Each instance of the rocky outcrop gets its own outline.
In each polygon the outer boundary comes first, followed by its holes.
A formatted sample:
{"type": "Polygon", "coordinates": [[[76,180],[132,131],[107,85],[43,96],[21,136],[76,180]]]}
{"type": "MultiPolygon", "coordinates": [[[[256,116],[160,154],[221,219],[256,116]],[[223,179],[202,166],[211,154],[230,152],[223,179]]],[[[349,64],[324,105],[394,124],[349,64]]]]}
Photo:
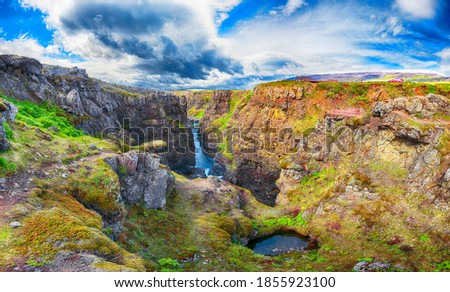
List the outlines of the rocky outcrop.
{"type": "Polygon", "coordinates": [[[105,160],[119,176],[121,188],[120,195],[125,202],[131,205],[142,204],[147,208],[156,209],[163,208],[166,203],[166,196],[171,190],[175,179],[170,170],[160,164],[160,158],[149,153],[142,153],[134,151],[111,158],[105,160]]]}
{"type": "Polygon", "coordinates": [[[89,78],[85,70],[77,68],[65,68],[57,66],[42,65],[37,60],[11,55],[0,55],[0,90],[6,95],[21,100],[29,100],[35,102],[41,102],[46,101],[59,106],[72,115],[77,128],[82,129],[85,133],[124,140],[123,137],[132,137],[121,142],[134,145],[154,140],[163,140],[167,142],[167,148],[164,154],[170,166],[174,168],[180,168],[194,164],[194,152],[188,149],[193,146],[192,133],[182,126],[187,124],[186,101],[168,92],[136,88],[110,84],[89,78]]]}
{"type": "Polygon", "coordinates": [[[6,151],[10,148],[10,144],[7,138],[5,130],[3,126],[3,122],[9,121],[14,123],[15,117],[18,111],[17,107],[13,104],[9,102],[0,99],[0,152],[2,152],[6,151]]]}
{"type": "MultiPolygon", "coordinates": [[[[237,133],[227,144],[232,153],[232,162],[226,160],[220,155],[216,156],[222,165],[228,163],[229,167],[225,173],[227,179],[251,190],[259,201],[269,205],[275,204],[276,199],[279,204],[288,204],[288,192],[300,183],[305,176],[321,170],[325,165],[339,165],[344,161],[363,162],[377,168],[391,163],[401,172],[405,172],[408,182],[404,185],[412,192],[426,193],[431,197],[446,195],[449,191],[439,186],[446,185],[441,167],[447,165],[438,148],[446,148],[443,136],[450,125],[444,118],[450,114],[450,105],[448,97],[436,94],[418,95],[426,92],[426,88],[420,84],[415,87],[399,85],[394,87],[388,84],[359,84],[293,82],[289,84],[263,84],[256,87],[251,98],[230,115],[229,106],[231,93],[226,91],[213,93],[210,103],[206,104],[201,124],[206,128],[229,116],[231,121],[226,126],[226,131],[237,133]]],[[[204,145],[211,141],[208,136],[204,136],[204,145]]],[[[194,99],[189,106],[199,106],[194,99]]]]}

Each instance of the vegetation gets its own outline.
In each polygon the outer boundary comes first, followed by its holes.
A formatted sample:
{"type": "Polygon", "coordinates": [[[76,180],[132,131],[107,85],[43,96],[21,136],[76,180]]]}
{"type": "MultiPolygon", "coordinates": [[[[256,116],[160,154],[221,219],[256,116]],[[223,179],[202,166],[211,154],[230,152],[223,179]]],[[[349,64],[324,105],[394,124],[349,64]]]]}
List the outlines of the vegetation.
{"type": "Polygon", "coordinates": [[[2,124],[5,131],[6,137],[8,140],[13,141],[14,139],[14,134],[11,128],[8,123],[7,124],[4,120],[2,123],[2,124]]]}
{"type": "Polygon", "coordinates": [[[9,175],[7,174],[13,173],[17,171],[15,164],[12,162],[8,162],[4,157],[0,157],[0,176],[5,175],[9,175]]]}
{"type": "MultiPolygon", "coordinates": [[[[24,226],[14,229],[0,222],[0,271],[23,265],[39,268],[53,263],[56,255],[60,250],[91,253],[100,259],[93,268],[110,271],[146,270],[152,271],[350,271],[358,261],[379,261],[392,263],[391,270],[449,271],[448,252],[440,250],[445,244],[446,235],[441,232],[448,222],[445,211],[437,208],[427,195],[408,192],[400,182],[406,179],[408,172],[406,168],[388,160],[355,161],[355,157],[342,157],[340,162],[310,159],[298,156],[278,156],[274,159],[283,169],[302,164],[302,176],[291,189],[284,189],[287,204],[273,207],[263,205],[247,190],[223,182],[218,188],[213,179],[188,179],[176,173],[176,188],[168,195],[166,207],[160,210],[149,210],[141,206],[125,206],[117,200],[120,189],[119,178],[103,160],[105,154],[90,146],[91,143],[115,153],[119,150],[109,142],[85,136],[73,126],[74,120],[56,107],[46,104],[36,105],[14,101],[19,107],[18,123],[4,126],[11,141],[12,150],[4,153],[0,159],[0,176],[11,175],[15,170],[38,169],[45,173],[23,200],[10,208],[5,216],[7,223],[18,219],[24,226]],[[264,236],[281,230],[292,230],[318,241],[319,250],[291,253],[270,258],[255,254],[243,244],[256,234],[264,236]],[[117,219],[121,221],[119,232],[113,226],[117,219]],[[52,126],[58,127],[59,134],[47,129],[52,126]],[[429,229],[430,217],[435,228],[429,229]],[[213,195],[220,189],[220,196],[213,195]]],[[[369,107],[371,103],[384,98],[382,94],[376,96],[371,94],[378,83],[329,83],[312,84],[314,92],[304,92],[305,112],[302,119],[293,119],[290,112],[277,108],[255,113],[283,125],[293,125],[296,134],[309,134],[307,129],[312,128],[323,118],[327,110],[339,107],[369,107]]],[[[253,93],[235,91],[228,102],[228,112],[214,121],[213,125],[224,131],[237,124],[237,116],[256,114],[245,109],[253,93]]],[[[418,90],[443,91],[440,85],[427,86],[406,84],[394,84],[382,88],[381,92],[411,94],[418,90]]],[[[232,139],[226,139],[218,148],[233,164],[241,145],[233,145],[232,139]]],[[[438,149],[442,157],[450,153],[450,135],[446,132],[441,138],[438,149]]],[[[137,146],[130,146],[128,150],[150,150],[167,145],[162,141],[153,141],[137,146]]],[[[295,81],[284,81],[261,86],[298,86],[306,83],[295,81]]],[[[197,118],[204,118],[204,108],[189,112],[197,118]]],[[[118,171],[121,178],[127,177],[127,168],[123,167],[118,171]]],[[[360,126],[359,121],[354,120],[351,125],[360,126]]],[[[211,97],[205,96],[206,104],[211,97]]]]}
{"type": "Polygon", "coordinates": [[[29,101],[22,101],[20,102],[16,100],[2,96],[2,98],[14,103],[19,109],[16,119],[17,122],[22,122],[30,126],[35,126],[43,129],[47,129],[51,127],[56,127],[57,130],[55,135],[63,137],[79,137],[83,135],[82,131],[76,129],[70,122],[71,117],[61,109],[58,107],[45,102],[39,105],[29,101]]]}

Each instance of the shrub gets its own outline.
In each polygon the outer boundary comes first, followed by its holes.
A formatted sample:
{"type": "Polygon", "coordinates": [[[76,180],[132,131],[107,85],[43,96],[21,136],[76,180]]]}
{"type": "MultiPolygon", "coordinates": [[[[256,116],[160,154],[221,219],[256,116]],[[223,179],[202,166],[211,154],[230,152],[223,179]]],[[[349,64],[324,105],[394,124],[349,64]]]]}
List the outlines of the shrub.
{"type": "Polygon", "coordinates": [[[160,266],[160,271],[163,272],[177,272],[182,270],[180,263],[176,260],[169,258],[163,258],[159,260],[158,263],[160,266]]]}

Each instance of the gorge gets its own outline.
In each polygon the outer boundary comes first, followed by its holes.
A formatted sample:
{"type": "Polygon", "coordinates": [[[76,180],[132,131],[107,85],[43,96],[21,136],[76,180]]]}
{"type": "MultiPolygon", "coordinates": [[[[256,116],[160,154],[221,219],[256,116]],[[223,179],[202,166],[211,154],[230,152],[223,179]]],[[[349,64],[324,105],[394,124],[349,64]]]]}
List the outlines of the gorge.
{"type": "Polygon", "coordinates": [[[283,81],[259,84],[252,90],[179,91],[165,92],[106,83],[89,77],[84,70],[43,65],[36,60],[12,55],[0,55],[1,126],[0,131],[0,271],[350,271],[369,262],[389,271],[443,271],[448,269],[450,237],[449,223],[450,175],[450,88],[448,83],[323,82],[283,81]],[[266,256],[255,253],[246,245],[250,242],[286,232],[301,235],[318,248],[305,249],[297,240],[298,247],[266,256]]]}

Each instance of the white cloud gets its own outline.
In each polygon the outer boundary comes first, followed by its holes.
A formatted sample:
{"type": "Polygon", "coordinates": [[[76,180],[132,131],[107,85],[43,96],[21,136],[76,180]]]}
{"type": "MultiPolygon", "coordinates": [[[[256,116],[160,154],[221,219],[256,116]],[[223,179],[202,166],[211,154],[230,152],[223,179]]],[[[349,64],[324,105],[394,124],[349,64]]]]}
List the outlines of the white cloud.
{"type": "Polygon", "coordinates": [[[307,4],[306,3],[304,0],[288,0],[288,1],[284,7],[282,9],[283,14],[290,15],[303,6],[307,4]]]}
{"type": "Polygon", "coordinates": [[[450,47],[445,49],[435,54],[441,59],[439,70],[444,74],[447,76],[450,76],[450,47]]]}
{"type": "MultiPolygon", "coordinates": [[[[255,83],[260,80],[256,76],[287,76],[322,73],[380,70],[385,69],[389,62],[405,68],[428,68],[439,65],[435,62],[422,62],[410,56],[419,55],[412,47],[410,52],[397,52],[383,49],[384,45],[401,46],[404,41],[402,36],[409,33],[402,23],[399,13],[391,10],[375,10],[371,7],[350,3],[322,3],[301,13],[293,13],[306,4],[304,0],[289,0],[285,6],[275,7],[268,14],[243,22],[224,37],[218,36],[218,27],[228,17],[228,13],[244,0],[159,0],[119,1],[65,0],[63,6],[60,0],[21,0],[22,4],[43,11],[46,15],[46,24],[55,30],[54,45],[43,47],[35,40],[26,37],[13,41],[0,40],[0,52],[20,54],[36,58],[44,63],[73,66],[67,58],[61,58],[60,50],[81,56],[83,61],[74,65],[86,69],[91,76],[116,83],[137,83],[150,87],[174,88],[179,87],[201,88],[223,84],[255,83]],[[80,18],[78,8],[102,4],[107,5],[114,4],[113,11],[122,10],[133,16],[152,10],[156,11],[155,22],[148,29],[139,23],[137,30],[126,30],[134,22],[126,21],[117,29],[101,30],[101,23],[112,19],[95,10],[80,18]],[[198,69],[203,78],[202,68],[207,70],[207,79],[178,76],[165,68],[169,63],[187,74],[198,69]],[[196,68],[196,62],[202,55],[212,52],[222,58],[204,62],[204,67],[196,68]],[[243,67],[243,74],[232,72],[233,65],[230,60],[238,60],[243,67]],[[174,50],[183,58],[165,59],[165,50],[174,50]],[[130,39],[134,42],[131,47],[125,45],[130,39]],[[153,56],[147,59],[139,57],[146,54],[153,56]],[[368,62],[372,58],[383,62],[368,62]]],[[[411,8],[418,4],[406,4],[411,14],[411,8]]],[[[450,59],[446,66],[450,72],[450,59]]],[[[435,2],[420,0],[416,2],[435,2]]],[[[117,23],[109,23],[114,27],[117,23]]]]}
{"type": "MultiPolygon", "coordinates": [[[[239,66],[222,53],[219,45],[223,40],[218,37],[217,28],[228,16],[228,12],[243,0],[198,0],[194,1],[174,0],[145,0],[124,2],[115,0],[65,0],[63,5],[60,0],[20,0],[22,6],[40,10],[46,14],[45,21],[47,26],[55,30],[54,42],[60,49],[80,56],[85,60],[77,66],[86,68],[90,75],[113,82],[126,82],[131,83],[138,81],[149,86],[171,86],[162,82],[168,81],[181,84],[209,82],[203,78],[217,79],[216,69],[224,71],[219,75],[222,80],[231,73],[239,71],[239,66]],[[113,14],[122,11],[123,19],[114,19],[115,15],[109,16],[105,13],[113,14]],[[101,28],[101,23],[109,21],[104,27],[112,24],[112,29],[101,28]],[[171,59],[167,61],[165,53],[170,48],[171,59]],[[175,76],[178,68],[184,76],[175,76]],[[149,22],[149,28],[142,27],[141,32],[139,25],[147,25],[149,22]],[[141,17],[146,12],[150,17],[141,17]],[[133,23],[135,19],[140,23],[133,23]],[[133,19],[127,20],[130,15],[133,19]],[[161,73],[157,72],[160,67],[161,73]]],[[[34,57],[49,63],[58,63],[58,60],[50,60],[46,56],[45,48],[35,46],[32,56],[24,50],[23,55],[34,57]]],[[[11,43],[4,43],[4,50],[15,52],[15,45],[11,43]]]]}
{"type": "Polygon", "coordinates": [[[406,13],[417,19],[429,19],[434,17],[436,13],[436,0],[396,0],[396,3],[402,12],[406,13]]]}

